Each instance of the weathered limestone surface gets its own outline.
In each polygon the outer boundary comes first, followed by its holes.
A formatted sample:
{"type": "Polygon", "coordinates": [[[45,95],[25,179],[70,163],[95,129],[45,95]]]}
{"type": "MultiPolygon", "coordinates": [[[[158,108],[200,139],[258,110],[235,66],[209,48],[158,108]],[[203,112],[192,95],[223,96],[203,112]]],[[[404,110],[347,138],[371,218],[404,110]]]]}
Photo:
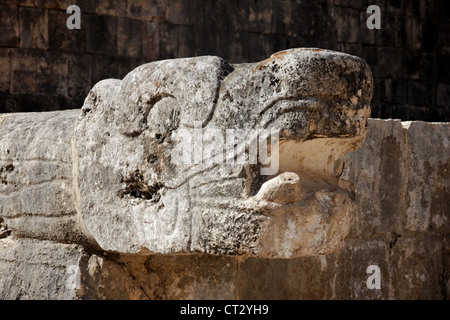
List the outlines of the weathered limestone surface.
{"type": "Polygon", "coordinates": [[[407,185],[405,204],[406,208],[406,226],[407,230],[416,231],[422,231],[430,229],[435,230],[438,232],[447,233],[450,229],[450,210],[449,203],[450,181],[450,127],[436,123],[418,122],[407,122],[403,123],[408,145],[406,157],[406,162],[408,166],[407,185]]]}
{"type": "Polygon", "coordinates": [[[8,226],[19,236],[52,240],[63,242],[74,242],[83,243],[85,237],[79,230],[72,193],[72,176],[71,141],[76,121],[80,114],[79,109],[74,111],[14,114],[0,115],[0,215],[8,226]]]}
{"type": "MultiPolygon", "coordinates": [[[[70,266],[78,266],[84,254],[84,250],[82,246],[73,244],[63,244],[50,241],[25,238],[18,238],[9,237],[0,240],[0,299],[40,299],[77,299],[76,289],[69,286],[72,280],[70,277],[76,274],[70,272],[70,266]]],[[[74,276],[73,282],[75,285],[76,281],[74,276]]]]}
{"type": "Polygon", "coordinates": [[[86,99],[82,111],[10,115],[0,117],[2,178],[0,214],[10,228],[20,236],[83,244],[105,251],[124,253],[179,253],[200,252],[220,254],[248,253],[261,257],[282,258],[329,253],[341,248],[348,230],[354,206],[349,190],[338,181],[345,153],[358,149],[364,138],[373,88],[370,67],[360,58],[336,52],[318,49],[293,49],[277,53],[262,62],[233,66],[220,58],[211,56],[159,61],[143,65],[130,72],[123,80],[107,79],[96,84],[86,99]],[[253,147],[257,158],[251,160],[253,147]],[[188,148],[193,154],[180,153],[188,148]],[[232,129],[236,136],[229,140],[232,129]],[[195,136],[200,131],[201,141],[195,136]]]}
{"type": "MultiPolygon", "coordinates": [[[[448,123],[401,122],[397,120],[368,119],[365,135],[365,107],[359,108],[363,95],[348,96],[336,82],[335,95],[276,100],[272,105],[274,120],[258,124],[254,111],[238,112],[247,105],[249,97],[232,83],[251,85],[253,78],[259,84],[272,74],[268,66],[292,62],[288,53],[262,63],[234,66],[234,72],[222,59],[207,57],[209,67],[196,85],[205,86],[205,79],[216,79],[217,96],[202,96],[192,111],[181,106],[196,93],[180,97],[175,74],[169,74],[166,88],[159,81],[148,89],[144,82],[153,77],[163,77],[149,65],[121,80],[104,80],[92,90],[83,110],[57,113],[7,115],[0,117],[0,180],[0,228],[0,283],[0,299],[396,299],[447,299],[450,295],[450,248],[449,244],[450,184],[449,151],[450,127],[448,123]],[[266,124],[286,127],[288,131],[280,133],[279,172],[275,175],[261,175],[261,165],[209,166],[170,163],[171,129],[182,124],[181,108],[194,120],[182,125],[188,128],[198,122],[221,130],[242,125],[261,128],[266,124]],[[378,265],[381,273],[381,289],[369,289],[366,285],[368,265],[378,265]],[[327,114],[327,100],[341,101],[339,110],[327,114]],[[129,86],[134,86],[140,94],[128,102],[129,86]],[[307,107],[312,116],[303,118],[297,104],[307,107]],[[343,111],[342,123],[336,118],[329,124],[323,118],[332,119],[343,111]],[[23,190],[25,197],[12,197],[16,189],[23,190]],[[30,165],[22,165],[29,155],[36,155],[30,165]],[[192,181],[177,188],[178,179],[192,181]],[[234,112],[236,119],[228,119],[223,115],[234,112]],[[33,213],[22,218],[25,207],[33,213]],[[158,217],[167,224],[151,223],[158,217]],[[118,104],[127,105],[126,109],[115,110],[118,104]],[[50,139],[52,147],[40,147],[50,139]],[[163,211],[150,211],[159,205],[163,211]],[[152,100],[152,91],[160,95],[152,100]],[[184,230],[182,222],[191,222],[184,230]],[[17,146],[27,151],[18,153],[17,146]],[[96,201],[103,195],[104,203],[96,201]]],[[[273,95],[293,91],[274,80],[273,85],[257,89],[258,109],[274,85],[273,95]]],[[[162,61],[158,70],[177,61],[162,61]]],[[[332,53],[317,51],[326,56],[332,53]]]]}
{"type": "MultiPolygon", "coordinates": [[[[448,255],[449,250],[448,243],[450,212],[450,169],[448,168],[450,156],[449,142],[450,136],[450,123],[404,122],[393,120],[369,119],[366,138],[361,148],[357,151],[347,154],[344,158],[345,165],[341,177],[354,183],[356,207],[348,237],[349,244],[354,240],[361,243],[360,248],[375,240],[381,243],[383,253],[370,255],[370,259],[363,259],[355,266],[361,270],[371,264],[370,260],[377,260],[384,277],[380,298],[413,299],[444,299],[449,297],[448,283],[450,266],[448,255]]],[[[364,287],[360,285],[360,291],[343,293],[349,298],[374,296],[361,293],[364,287]]]]}
{"type": "Polygon", "coordinates": [[[357,206],[354,223],[349,235],[353,237],[367,237],[378,234],[399,234],[403,232],[430,231],[442,234],[448,233],[450,229],[449,207],[450,177],[449,161],[450,155],[450,127],[448,123],[404,122],[393,120],[368,119],[369,128],[366,139],[360,150],[346,155],[344,159],[345,164],[341,179],[348,179],[355,184],[357,206]]]}
{"type": "Polygon", "coordinates": [[[348,153],[344,158],[345,164],[341,179],[350,181],[354,184],[356,207],[354,221],[350,230],[350,236],[357,238],[369,238],[374,235],[386,233],[391,234],[400,232],[401,215],[392,213],[400,213],[404,209],[402,200],[405,189],[405,174],[407,167],[404,161],[404,151],[406,150],[401,121],[397,120],[368,119],[369,128],[361,152],[348,153]]]}

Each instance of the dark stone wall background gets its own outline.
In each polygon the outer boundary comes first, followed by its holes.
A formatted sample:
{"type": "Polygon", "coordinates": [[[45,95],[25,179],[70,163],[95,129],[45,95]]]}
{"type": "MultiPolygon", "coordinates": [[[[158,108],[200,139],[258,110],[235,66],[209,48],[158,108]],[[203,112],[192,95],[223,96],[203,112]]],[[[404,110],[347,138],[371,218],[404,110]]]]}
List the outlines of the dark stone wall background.
{"type": "Polygon", "coordinates": [[[123,0],[119,1],[55,0],[0,0],[0,113],[37,111],[80,108],[90,88],[102,78],[121,78],[138,65],[160,59],[205,55],[218,55],[233,63],[259,61],[278,51],[295,47],[318,47],[345,52],[359,56],[366,60],[372,68],[375,84],[372,117],[432,121],[450,121],[450,2],[443,0],[327,0],[316,1],[296,0],[123,0]],[[81,30],[70,30],[66,28],[67,6],[77,4],[81,10],[81,30]],[[366,26],[367,6],[377,4],[381,10],[381,30],[369,30],[366,26]]]}

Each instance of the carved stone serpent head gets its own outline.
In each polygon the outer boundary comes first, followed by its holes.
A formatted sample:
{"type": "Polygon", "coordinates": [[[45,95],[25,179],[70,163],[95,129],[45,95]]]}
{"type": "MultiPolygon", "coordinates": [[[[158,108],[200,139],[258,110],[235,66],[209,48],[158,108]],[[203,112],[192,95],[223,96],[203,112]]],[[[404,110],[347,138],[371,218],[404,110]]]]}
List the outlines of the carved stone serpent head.
{"type": "Polygon", "coordinates": [[[340,247],[347,233],[354,206],[349,182],[339,180],[344,154],[359,147],[364,138],[372,93],[372,79],[370,69],[364,61],[354,56],[320,49],[293,49],[280,52],[259,63],[232,65],[220,58],[211,56],[159,61],[143,65],[130,72],[123,80],[102,80],[92,89],[85,101],[72,141],[74,196],[79,220],[85,234],[102,249],[126,253],[147,253],[202,252],[221,254],[248,253],[263,257],[291,257],[332,252],[340,247]]]}

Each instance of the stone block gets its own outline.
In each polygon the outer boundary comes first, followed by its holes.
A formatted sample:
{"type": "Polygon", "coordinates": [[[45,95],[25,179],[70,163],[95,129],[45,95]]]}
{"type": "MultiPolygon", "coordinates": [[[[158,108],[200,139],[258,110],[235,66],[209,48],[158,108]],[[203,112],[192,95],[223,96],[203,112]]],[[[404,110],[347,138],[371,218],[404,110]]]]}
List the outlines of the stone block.
{"type": "Polygon", "coordinates": [[[447,299],[450,297],[450,235],[448,234],[444,236],[443,237],[443,241],[442,245],[443,251],[442,250],[443,258],[443,285],[445,288],[445,293],[444,298],[447,299]]]}
{"type": "Polygon", "coordinates": [[[122,17],[126,16],[127,12],[127,1],[122,0],[111,2],[113,1],[103,0],[99,0],[101,1],[96,1],[97,5],[97,13],[100,15],[105,15],[118,17],[122,17]]]}
{"type": "Polygon", "coordinates": [[[7,48],[0,48],[0,70],[2,70],[0,73],[0,92],[9,92],[10,88],[10,69],[11,65],[10,58],[9,49],[7,48]]]}
{"type": "Polygon", "coordinates": [[[388,119],[393,118],[393,105],[390,103],[385,102],[377,103],[377,104],[373,106],[379,108],[373,112],[378,112],[378,114],[377,118],[388,119]]]}
{"type": "Polygon", "coordinates": [[[190,1],[182,0],[166,0],[162,2],[164,3],[166,18],[165,20],[169,23],[176,24],[189,24],[190,22],[189,9],[190,1]]]}
{"type": "Polygon", "coordinates": [[[286,260],[282,259],[261,259],[251,258],[242,260],[238,260],[238,275],[236,283],[239,299],[248,300],[316,300],[326,299],[327,289],[327,256],[313,256],[286,260]]]}
{"type": "Polygon", "coordinates": [[[72,54],[68,54],[67,57],[67,96],[71,102],[72,108],[77,109],[81,107],[92,85],[91,78],[92,80],[92,56],[79,54],[80,55],[72,54]]]}
{"type": "Polygon", "coordinates": [[[66,54],[57,52],[48,51],[43,53],[37,60],[37,70],[36,79],[37,91],[51,93],[52,95],[67,96],[67,78],[68,74],[66,54]]]}
{"type": "Polygon", "coordinates": [[[391,77],[394,78],[401,78],[404,74],[405,71],[404,62],[403,50],[395,48],[384,47],[380,47],[373,50],[378,50],[377,60],[373,64],[369,64],[372,66],[374,77],[387,78],[391,77]]]}
{"type": "MultiPolygon", "coordinates": [[[[275,21],[273,25],[273,31],[278,34],[285,36],[295,36],[295,23],[296,19],[293,10],[293,5],[292,1],[286,0],[282,0],[280,1],[276,1],[273,8],[274,14],[273,18],[275,21]]],[[[301,23],[309,23],[306,21],[301,23]]]]}
{"type": "Polygon", "coordinates": [[[424,24],[420,21],[418,17],[405,17],[405,23],[404,27],[405,37],[405,43],[406,47],[410,50],[420,50],[422,46],[422,26],[424,24]]]}
{"type": "Polygon", "coordinates": [[[194,41],[193,27],[188,25],[182,25],[178,26],[178,51],[177,55],[179,58],[190,57],[194,56],[193,48],[192,44],[194,41]]]}
{"type": "Polygon", "coordinates": [[[61,51],[75,53],[81,53],[85,52],[86,46],[86,33],[91,32],[84,23],[84,15],[81,16],[81,29],[73,29],[71,30],[66,27],[66,22],[69,16],[65,11],[53,10],[48,10],[48,22],[49,42],[48,49],[54,51],[61,51]]]}
{"type": "Polygon", "coordinates": [[[18,8],[16,7],[0,5],[0,18],[2,31],[0,34],[0,46],[8,46],[15,47],[19,46],[20,39],[19,36],[19,29],[18,8]]]}
{"type": "Polygon", "coordinates": [[[403,200],[405,170],[403,154],[405,148],[401,120],[392,120],[369,119],[367,134],[364,142],[359,150],[347,154],[344,158],[344,171],[340,178],[349,181],[354,184],[355,192],[356,210],[349,237],[360,238],[370,238],[374,236],[380,236],[400,231],[400,225],[403,209],[403,200]]]}
{"type": "Polygon", "coordinates": [[[159,47],[161,56],[167,58],[178,58],[178,34],[179,26],[173,24],[165,23],[159,25],[159,47]]]}
{"type": "Polygon", "coordinates": [[[379,29],[370,29],[368,28],[366,23],[368,18],[369,18],[370,14],[366,13],[366,10],[362,10],[359,14],[360,15],[359,20],[360,21],[359,28],[359,41],[364,44],[374,44],[376,36],[379,31],[379,29]]]}
{"type": "MultiPolygon", "coordinates": [[[[308,2],[303,1],[299,2],[292,2],[292,15],[294,23],[292,26],[292,33],[288,36],[292,36],[294,41],[292,44],[293,47],[319,47],[318,45],[319,41],[327,40],[336,41],[336,28],[337,25],[336,16],[329,6],[327,2],[308,2]],[[297,43],[295,42],[299,39],[302,40],[297,43]]],[[[353,28],[359,28],[356,24],[353,28]]]]}
{"type": "Polygon", "coordinates": [[[406,66],[405,67],[405,78],[407,79],[411,79],[418,80],[420,77],[421,61],[420,63],[421,58],[421,54],[418,50],[412,51],[408,50],[405,54],[404,58],[406,66]]]}
{"type": "Polygon", "coordinates": [[[143,22],[126,18],[118,18],[117,35],[117,53],[119,57],[135,58],[141,56],[142,26],[143,22]]]}
{"type": "Polygon", "coordinates": [[[17,112],[18,108],[17,105],[17,101],[12,97],[15,97],[8,94],[4,94],[0,93],[0,113],[6,113],[17,112]]]}
{"type": "MultiPolygon", "coordinates": [[[[121,256],[117,261],[123,266],[141,287],[141,289],[145,294],[145,299],[157,300],[160,299],[168,300],[189,299],[197,300],[212,299],[226,299],[230,300],[238,298],[237,277],[238,270],[236,258],[230,257],[207,255],[184,255],[168,256],[158,255],[146,257],[121,256]]],[[[109,288],[104,287],[104,294],[108,295],[109,288]]],[[[111,283],[114,278],[110,277],[111,280],[104,282],[111,283]]],[[[108,276],[105,272],[104,275],[108,276]]]]}
{"type": "Polygon", "coordinates": [[[4,239],[0,240],[0,299],[5,300],[70,300],[77,299],[77,272],[80,260],[85,254],[83,248],[78,245],[64,244],[47,241],[42,241],[30,239],[17,239],[9,237],[4,239]]]}
{"type": "Polygon", "coordinates": [[[128,17],[141,20],[162,22],[166,21],[166,10],[165,1],[161,0],[153,0],[149,1],[145,0],[131,0],[127,2],[127,13],[128,17]]]}
{"type": "Polygon", "coordinates": [[[450,84],[450,73],[446,70],[450,70],[450,53],[442,52],[440,53],[439,54],[438,52],[436,65],[440,66],[439,67],[437,71],[437,81],[441,83],[450,84]]]}
{"type": "Polygon", "coordinates": [[[74,300],[85,299],[110,300],[125,299],[129,300],[138,299],[149,299],[148,295],[137,280],[123,266],[107,255],[101,256],[90,253],[83,246],[72,244],[64,244],[50,241],[22,238],[15,238],[11,236],[0,240],[0,299],[5,300],[74,300]]]}
{"type": "MultiPolygon", "coordinates": [[[[83,18],[83,14],[97,14],[97,7],[98,1],[84,0],[65,0],[65,5],[63,6],[63,10],[66,10],[69,5],[75,5],[79,6],[82,14],[82,20],[83,18]]],[[[120,1],[114,1],[116,2],[114,3],[118,2],[120,1]]]]}
{"type": "Polygon", "coordinates": [[[413,231],[424,231],[431,230],[439,232],[448,232],[450,229],[450,213],[448,209],[450,206],[450,182],[448,178],[450,173],[449,146],[450,128],[437,123],[418,122],[407,122],[403,123],[405,134],[407,141],[406,158],[408,170],[406,186],[406,206],[405,229],[413,231]]]}
{"type": "Polygon", "coordinates": [[[437,45],[442,48],[445,47],[449,47],[450,45],[450,34],[446,31],[450,29],[450,21],[446,21],[448,22],[443,22],[436,26],[436,31],[437,35],[436,35],[438,43],[437,45]]]}
{"type": "Polygon", "coordinates": [[[209,1],[205,1],[200,5],[203,7],[204,13],[203,25],[207,27],[213,27],[218,30],[219,30],[226,25],[227,19],[226,15],[227,9],[226,10],[227,5],[226,3],[218,1],[213,2],[209,1]]]}
{"type": "Polygon", "coordinates": [[[434,83],[430,82],[424,82],[411,80],[407,82],[408,87],[407,92],[407,103],[413,105],[417,105],[426,106],[435,105],[436,101],[436,88],[434,83]]]}
{"type": "Polygon", "coordinates": [[[35,1],[31,0],[5,0],[5,4],[10,5],[12,5],[24,7],[33,7],[37,4],[35,4],[35,1]]]}
{"type": "Polygon", "coordinates": [[[70,145],[71,133],[74,127],[74,122],[79,114],[78,110],[64,112],[51,112],[36,114],[24,113],[20,115],[6,115],[0,119],[1,125],[0,169],[2,182],[0,186],[0,214],[11,229],[20,236],[67,242],[85,241],[80,234],[76,221],[76,214],[71,191],[71,152],[66,146],[70,145]],[[23,201],[17,201],[19,197],[23,197],[23,201]],[[45,141],[52,143],[45,146],[45,141]]]}
{"type": "Polygon", "coordinates": [[[433,53],[422,53],[420,67],[420,79],[428,82],[432,82],[436,80],[437,70],[439,67],[436,62],[436,55],[433,53]]]}
{"type": "MultiPolygon", "coordinates": [[[[390,96],[388,96],[390,88],[386,88],[387,83],[386,79],[380,78],[374,78],[374,99],[378,102],[385,102],[389,101],[390,96]]],[[[375,116],[371,118],[380,118],[376,116],[375,116]]]]}
{"type": "Polygon", "coordinates": [[[445,288],[443,276],[443,270],[442,243],[439,237],[429,234],[416,234],[413,236],[403,236],[397,239],[396,243],[391,250],[391,255],[390,259],[391,263],[393,295],[395,299],[426,300],[437,300],[443,299],[443,292],[442,288],[445,288]]]}
{"type": "Polygon", "coordinates": [[[401,79],[386,79],[386,87],[389,88],[390,86],[389,92],[388,90],[389,96],[389,102],[393,103],[397,103],[399,104],[404,103],[405,100],[406,102],[407,92],[407,82],[401,79]]]}
{"type": "Polygon", "coordinates": [[[447,106],[445,107],[436,108],[436,112],[435,109],[431,109],[432,115],[430,118],[430,121],[441,121],[450,122],[450,107],[447,106]]]}
{"type": "Polygon", "coordinates": [[[19,9],[20,31],[20,47],[24,48],[43,49],[48,49],[48,11],[44,9],[21,7],[19,9]]]}
{"type": "Polygon", "coordinates": [[[346,53],[360,57],[363,55],[363,48],[361,44],[359,43],[345,43],[344,45],[345,51],[346,53]]]}
{"type": "MultiPolygon", "coordinates": [[[[276,51],[280,51],[287,47],[290,47],[288,41],[289,43],[289,37],[282,35],[277,33],[272,35],[273,46],[275,50],[276,51]]],[[[344,50],[339,51],[342,52],[344,52],[344,50]]]]}
{"type": "MultiPolygon", "coordinates": [[[[70,4],[75,4],[76,0],[71,1],[63,0],[38,0],[38,6],[43,8],[52,9],[62,10],[66,11],[67,8],[70,4]]],[[[32,1],[35,3],[36,3],[36,1],[32,1]]]]}
{"type": "Polygon", "coordinates": [[[377,5],[383,10],[385,7],[386,0],[372,0],[368,1],[368,0],[363,1],[359,0],[333,0],[333,4],[338,5],[336,6],[341,6],[353,8],[365,11],[369,5],[377,5]]]}
{"type": "Polygon", "coordinates": [[[160,24],[156,22],[150,22],[144,21],[146,22],[142,22],[142,57],[146,63],[147,62],[158,60],[160,56],[160,34],[159,32],[160,24]]]}
{"type": "Polygon", "coordinates": [[[404,12],[405,0],[399,0],[395,1],[386,1],[386,11],[390,14],[398,16],[402,15],[404,12]]]}
{"type": "MultiPolygon", "coordinates": [[[[270,52],[276,52],[275,47],[275,40],[276,38],[274,34],[267,34],[265,35],[264,36],[265,46],[265,50],[266,56],[270,56],[270,52]]],[[[242,62],[244,62],[243,60],[242,62]]]]}
{"type": "Polygon", "coordinates": [[[410,1],[405,1],[405,11],[404,11],[406,16],[415,17],[422,19],[422,20],[426,18],[426,11],[427,7],[431,7],[431,5],[430,0],[420,1],[422,0],[408,0],[410,1]]]}
{"type": "Polygon", "coordinates": [[[118,58],[107,56],[95,55],[92,59],[92,83],[94,84],[102,80],[110,78],[118,78],[118,58]]]}
{"type": "Polygon", "coordinates": [[[87,15],[83,15],[83,23],[86,29],[86,30],[90,30],[86,33],[86,53],[94,54],[113,55],[117,54],[117,18],[109,16],[100,16],[89,14],[85,14],[87,15]]]}
{"type": "Polygon", "coordinates": [[[195,33],[195,39],[196,55],[215,55],[220,56],[223,49],[229,44],[225,42],[227,31],[223,26],[227,25],[227,7],[226,3],[218,1],[206,1],[202,3],[204,15],[203,24],[196,27],[194,27],[195,33]]]}
{"type": "Polygon", "coordinates": [[[396,119],[403,119],[403,120],[407,119],[408,111],[408,106],[403,104],[391,104],[390,103],[392,112],[391,114],[391,118],[396,119]]]}
{"type": "Polygon", "coordinates": [[[11,84],[10,89],[11,93],[16,94],[32,94],[36,92],[36,77],[37,61],[37,57],[35,52],[26,50],[18,49],[12,49],[10,52],[11,66],[10,77],[11,84]]]}
{"type": "MultiPolygon", "coordinates": [[[[379,46],[391,47],[400,48],[404,46],[405,30],[404,32],[405,27],[404,18],[401,16],[394,16],[390,14],[383,12],[383,9],[381,9],[381,29],[376,29],[370,30],[375,32],[375,43],[379,46]]],[[[362,21],[365,26],[366,20],[362,21]]]]}
{"type": "Polygon", "coordinates": [[[381,240],[372,239],[374,240],[347,240],[345,249],[335,254],[334,266],[328,267],[334,271],[332,280],[330,284],[331,299],[383,300],[391,299],[391,285],[392,277],[390,273],[389,250],[387,243],[381,240]],[[370,289],[367,284],[368,278],[373,275],[373,271],[370,273],[367,272],[368,267],[373,265],[378,266],[380,274],[380,289],[375,288],[370,289]]]}
{"type": "MultiPolygon", "coordinates": [[[[373,72],[375,70],[373,70],[378,63],[379,56],[380,54],[377,47],[373,45],[364,45],[363,48],[363,54],[361,58],[363,58],[371,67],[373,72]]],[[[378,76],[373,75],[376,79],[378,76]]]]}
{"type": "Polygon", "coordinates": [[[439,21],[446,21],[448,18],[450,11],[450,6],[448,2],[444,1],[434,1],[428,0],[426,4],[428,4],[431,8],[427,8],[429,12],[433,12],[438,20],[439,21]]]}
{"type": "Polygon", "coordinates": [[[226,15],[227,21],[227,25],[231,33],[242,33],[242,31],[249,31],[249,0],[228,0],[229,5],[224,8],[226,15]]]}
{"type": "Polygon", "coordinates": [[[117,66],[115,69],[116,75],[115,73],[114,78],[121,79],[123,79],[129,72],[142,64],[141,58],[130,58],[118,57],[120,58],[116,58],[114,62],[117,66]]]}
{"type": "Polygon", "coordinates": [[[272,32],[273,2],[269,0],[264,0],[260,1],[256,0],[248,0],[248,31],[255,33],[261,33],[268,34],[272,32]]]}
{"type": "Polygon", "coordinates": [[[249,33],[248,36],[248,42],[250,47],[248,61],[260,61],[264,59],[265,53],[265,37],[263,34],[259,34],[249,33]]]}
{"type": "Polygon", "coordinates": [[[237,31],[228,34],[226,39],[224,40],[229,42],[229,45],[225,47],[225,54],[227,58],[230,63],[244,63],[248,61],[248,42],[249,34],[246,32],[241,32],[237,31]]]}
{"type": "Polygon", "coordinates": [[[426,106],[411,105],[407,104],[405,110],[406,108],[406,119],[412,121],[419,121],[422,119],[427,119],[427,115],[429,112],[429,108],[426,106]]]}
{"type": "Polygon", "coordinates": [[[446,107],[450,106],[450,84],[443,84],[439,83],[437,87],[437,106],[442,107],[446,107]]]}
{"type": "Polygon", "coordinates": [[[358,42],[360,37],[359,33],[360,29],[360,14],[358,10],[350,8],[336,8],[336,22],[339,27],[335,29],[337,36],[337,41],[347,42],[351,43],[358,42]]]}

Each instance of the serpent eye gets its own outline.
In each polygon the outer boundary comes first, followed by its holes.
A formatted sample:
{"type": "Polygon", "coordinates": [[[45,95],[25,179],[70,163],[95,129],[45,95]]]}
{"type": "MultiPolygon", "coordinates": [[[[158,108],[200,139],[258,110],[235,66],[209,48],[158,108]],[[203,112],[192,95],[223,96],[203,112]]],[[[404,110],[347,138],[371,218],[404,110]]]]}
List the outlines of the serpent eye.
{"type": "Polygon", "coordinates": [[[180,121],[180,107],[176,98],[170,95],[160,97],[155,101],[152,102],[149,107],[146,118],[147,124],[151,132],[155,132],[155,135],[160,135],[165,136],[178,128],[180,121]]]}

